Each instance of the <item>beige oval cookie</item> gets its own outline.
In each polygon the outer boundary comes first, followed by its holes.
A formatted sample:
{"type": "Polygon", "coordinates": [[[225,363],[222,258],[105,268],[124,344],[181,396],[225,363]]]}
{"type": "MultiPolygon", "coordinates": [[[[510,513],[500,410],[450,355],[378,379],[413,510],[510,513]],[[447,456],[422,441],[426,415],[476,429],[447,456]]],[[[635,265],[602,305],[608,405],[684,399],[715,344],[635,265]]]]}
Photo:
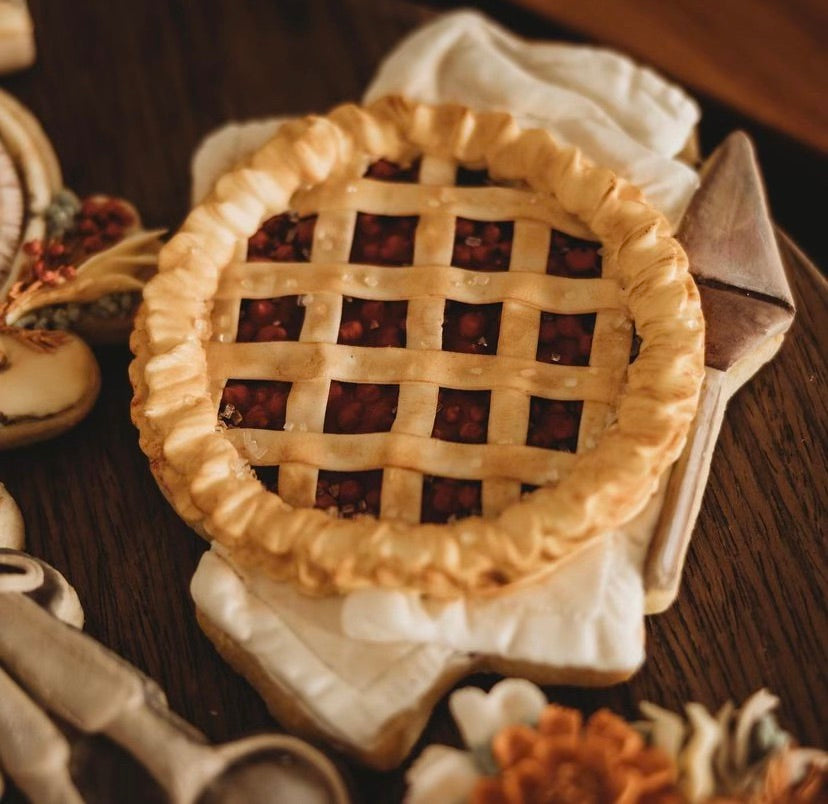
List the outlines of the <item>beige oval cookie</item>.
{"type": "Polygon", "coordinates": [[[93,405],[100,389],[100,372],[91,350],[78,338],[66,333],[29,333],[9,329],[0,334],[0,449],[7,449],[50,438],[68,429],[81,420],[93,405]]]}

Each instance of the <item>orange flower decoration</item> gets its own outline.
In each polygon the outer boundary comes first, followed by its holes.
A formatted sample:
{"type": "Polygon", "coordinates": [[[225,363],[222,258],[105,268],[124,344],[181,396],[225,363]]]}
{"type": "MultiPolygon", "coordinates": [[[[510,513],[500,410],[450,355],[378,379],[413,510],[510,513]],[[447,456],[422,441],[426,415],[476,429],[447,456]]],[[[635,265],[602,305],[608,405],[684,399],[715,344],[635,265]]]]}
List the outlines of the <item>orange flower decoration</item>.
{"type": "Polygon", "coordinates": [[[501,771],[499,775],[483,778],[477,783],[470,800],[474,804],[599,804],[616,803],[678,804],[684,800],[676,784],[678,772],[675,764],[667,754],[659,749],[646,746],[642,737],[624,721],[607,710],[597,711],[584,726],[579,712],[554,705],[545,707],[536,729],[523,725],[508,726],[495,736],[492,743],[493,757],[501,771]]]}

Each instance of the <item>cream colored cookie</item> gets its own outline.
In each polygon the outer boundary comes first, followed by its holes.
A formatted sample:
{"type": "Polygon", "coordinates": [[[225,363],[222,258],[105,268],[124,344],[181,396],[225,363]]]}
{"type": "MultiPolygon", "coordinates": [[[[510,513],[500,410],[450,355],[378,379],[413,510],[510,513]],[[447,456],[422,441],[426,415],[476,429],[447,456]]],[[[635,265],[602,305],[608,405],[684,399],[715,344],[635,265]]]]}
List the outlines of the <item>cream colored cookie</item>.
{"type": "Polygon", "coordinates": [[[75,425],[87,414],[96,400],[100,387],[100,372],[91,350],[77,337],[67,333],[46,332],[6,329],[0,333],[0,449],[8,449],[51,438],[75,425]]]}

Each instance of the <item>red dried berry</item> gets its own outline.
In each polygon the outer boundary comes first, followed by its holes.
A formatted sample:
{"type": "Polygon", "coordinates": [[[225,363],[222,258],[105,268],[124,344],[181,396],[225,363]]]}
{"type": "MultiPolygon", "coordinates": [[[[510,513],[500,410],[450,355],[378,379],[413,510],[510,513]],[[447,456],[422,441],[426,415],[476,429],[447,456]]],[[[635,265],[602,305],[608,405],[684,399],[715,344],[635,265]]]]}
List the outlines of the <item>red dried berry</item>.
{"type": "Polygon", "coordinates": [[[458,331],[461,337],[468,339],[475,339],[481,337],[485,330],[485,317],[483,313],[479,311],[473,311],[464,313],[460,316],[458,324],[458,331]]]}
{"type": "Polygon", "coordinates": [[[443,514],[447,514],[452,511],[454,504],[454,489],[446,483],[434,483],[430,500],[431,506],[436,512],[443,514]]]}
{"type": "Polygon", "coordinates": [[[357,401],[351,401],[343,405],[337,414],[336,421],[341,432],[350,433],[357,431],[363,411],[363,407],[361,403],[357,401]]]}
{"type": "Polygon", "coordinates": [[[479,443],[483,441],[483,429],[480,424],[472,421],[467,421],[461,425],[458,433],[460,441],[471,443],[479,443]]]}
{"type": "Polygon", "coordinates": [[[257,299],[250,302],[246,309],[247,318],[257,324],[262,325],[273,323],[276,318],[276,306],[273,300],[267,299],[257,299]]]}
{"type": "Polygon", "coordinates": [[[569,250],[564,257],[567,268],[574,273],[583,273],[591,271],[595,268],[597,255],[594,249],[590,248],[576,247],[569,250]]]}
{"type": "Polygon", "coordinates": [[[342,323],[339,330],[339,338],[344,343],[356,343],[362,338],[363,332],[363,326],[361,322],[356,320],[350,320],[342,323]]]}
{"type": "Polygon", "coordinates": [[[399,327],[388,324],[381,327],[377,332],[374,344],[378,347],[400,347],[403,345],[402,340],[402,334],[399,327]]]}
{"type": "Polygon", "coordinates": [[[263,327],[259,330],[255,337],[255,341],[260,342],[266,342],[283,341],[287,339],[287,330],[282,326],[278,324],[271,324],[263,327]]]}
{"type": "Polygon", "coordinates": [[[571,338],[578,338],[582,333],[582,328],[578,316],[572,315],[559,315],[556,320],[558,332],[562,335],[571,338]]]}
{"type": "Polygon", "coordinates": [[[261,405],[257,405],[250,408],[244,415],[242,425],[245,427],[259,429],[266,429],[269,423],[269,417],[267,412],[261,405]]]}

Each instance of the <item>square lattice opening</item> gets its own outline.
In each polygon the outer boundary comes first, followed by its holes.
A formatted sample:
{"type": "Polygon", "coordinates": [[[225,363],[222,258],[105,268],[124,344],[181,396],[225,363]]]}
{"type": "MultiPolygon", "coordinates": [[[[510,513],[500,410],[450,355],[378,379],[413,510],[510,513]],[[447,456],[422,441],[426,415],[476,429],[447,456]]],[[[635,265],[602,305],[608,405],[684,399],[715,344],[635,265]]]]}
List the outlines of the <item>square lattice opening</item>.
{"type": "Polygon", "coordinates": [[[247,261],[304,262],[309,261],[314,229],[317,218],[315,214],[301,218],[295,213],[287,212],[270,218],[248,239],[247,261]]]}
{"type": "Polygon", "coordinates": [[[542,312],[538,340],[536,359],[542,362],[573,366],[585,366],[589,364],[596,318],[596,313],[578,314],[573,315],[542,312]]]}
{"type": "Polygon", "coordinates": [[[347,518],[360,514],[379,515],[382,480],[383,473],[381,469],[363,471],[347,472],[320,470],[318,474],[315,503],[315,507],[323,509],[334,509],[342,516],[347,518]]]}
{"type": "Polygon", "coordinates": [[[579,427],[583,406],[582,401],[561,401],[532,396],[530,403],[530,417],[526,445],[574,453],[577,449],[579,427]]]}
{"type": "Polygon", "coordinates": [[[421,511],[421,523],[444,523],[453,519],[481,515],[482,482],[478,480],[458,479],[428,475],[423,477],[423,485],[421,511]]]}
{"type": "Polygon", "coordinates": [[[491,355],[496,354],[497,350],[502,309],[502,303],[474,305],[451,300],[445,302],[442,338],[442,350],[447,351],[491,355]]]}
{"type": "Polygon", "coordinates": [[[558,231],[553,230],[547,260],[546,274],[565,277],[587,279],[600,277],[602,272],[602,259],[599,253],[601,243],[583,240],[558,231]]]}
{"type": "Polygon", "coordinates": [[[451,260],[453,266],[487,272],[507,271],[509,268],[514,231],[514,221],[481,221],[458,217],[455,224],[454,244],[451,260]]]}
{"type": "Polygon", "coordinates": [[[238,327],[236,337],[237,342],[253,342],[298,341],[305,318],[305,308],[300,302],[300,296],[293,295],[264,299],[241,299],[238,327]]]}
{"type": "Polygon", "coordinates": [[[419,218],[415,216],[385,216],[358,212],[355,225],[354,237],[348,262],[389,266],[409,266],[413,264],[414,244],[414,236],[419,218]]]}
{"type": "Polygon", "coordinates": [[[441,387],[438,393],[438,402],[433,429],[431,434],[433,438],[454,442],[479,444],[486,442],[487,436],[491,392],[486,390],[480,391],[461,390],[441,387]]]}
{"type": "Polygon", "coordinates": [[[419,172],[422,159],[418,158],[409,165],[401,165],[390,161],[386,159],[381,159],[371,164],[365,172],[364,177],[376,180],[403,183],[416,183],[419,178],[419,172]]]}

